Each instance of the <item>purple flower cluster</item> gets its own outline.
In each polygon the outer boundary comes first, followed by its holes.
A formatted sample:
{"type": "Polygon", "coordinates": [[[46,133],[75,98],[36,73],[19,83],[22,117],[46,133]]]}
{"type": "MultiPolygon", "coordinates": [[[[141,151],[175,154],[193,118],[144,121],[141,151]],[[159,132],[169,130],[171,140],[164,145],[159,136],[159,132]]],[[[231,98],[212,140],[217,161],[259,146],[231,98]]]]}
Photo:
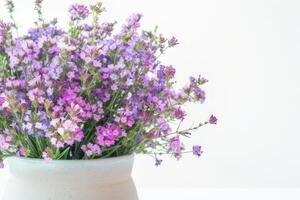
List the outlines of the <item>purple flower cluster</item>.
{"type": "MultiPolygon", "coordinates": [[[[188,102],[205,102],[205,94],[201,86],[208,81],[201,77],[196,78],[192,77],[189,84],[185,87],[178,90],[174,89],[176,69],[171,66],[164,65],[157,59],[165,50],[178,44],[177,39],[173,37],[168,40],[155,32],[139,30],[142,15],[136,13],[128,19],[119,33],[113,33],[114,23],[99,23],[98,15],[104,10],[99,2],[90,9],[84,5],[76,4],[70,7],[70,27],[68,32],[58,28],[55,22],[45,23],[29,30],[28,34],[18,38],[12,37],[11,24],[0,22],[0,162],[3,157],[13,155],[40,158],[50,161],[52,159],[70,159],[103,158],[130,154],[135,152],[149,154],[156,158],[156,166],[162,162],[157,157],[163,154],[170,154],[179,159],[184,152],[185,148],[180,138],[188,135],[190,130],[194,130],[205,124],[217,124],[217,118],[213,116],[206,122],[187,130],[172,130],[171,123],[184,121],[186,114],[182,106],[188,102]],[[92,23],[84,21],[93,12],[94,19],[92,23]]],[[[193,153],[199,157],[202,152],[200,146],[194,146],[193,153]]]]}
{"type": "Polygon", "coordinates": [[[71,6],[69,10],[70,16],[70,17],[73,21],[78,20],[84,19],[88,17],[89,15],[89,10],[87,6],[79,4],[75,4],[71,6]]]}
{"type": "Polygon", "coordinates": [[[114,124],[109,123],[104,126],[97,126],[96,129],[96,135],[98,144],[102,147],[109,147],[115,144],[118,138],[121,137],[126,137],[127,135],[125,131],[121,128],[118,126],[114,124]]]}

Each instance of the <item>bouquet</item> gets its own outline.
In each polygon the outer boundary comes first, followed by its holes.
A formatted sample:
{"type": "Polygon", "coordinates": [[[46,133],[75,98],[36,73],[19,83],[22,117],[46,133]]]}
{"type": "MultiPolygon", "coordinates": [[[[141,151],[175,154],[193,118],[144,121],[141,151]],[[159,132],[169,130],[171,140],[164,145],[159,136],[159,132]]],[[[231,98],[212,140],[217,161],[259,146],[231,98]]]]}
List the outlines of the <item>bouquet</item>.
{"type": "Polygon", "coordinates": [[[132,14],[118,32],[113,30],[116,23],[101,22],[99,17],[105,10],[101,2],[90,6],[78,4],[72,5],[69,10],[70,17],[68,29],[61,29],[57,24],[57,20],[46,21],[43,17],[42,10],[42,0],[35,0],[35,10],[37,14],[37,19],[33,28],[29,29],[27,33],[20,36],[13,16],[14,6],[13,2],[8,0],[7,5],[10,16],[11,22],[0,21],[0,164],[3,168],[3,158],[10,156],[15,156],[33,158],[42,158],[48,161],[60,159],[91,159],[115,157],[135,153],[147,154],[155,158],[155,165],[161,164],[161,155],[168,154],[178,159],[185,153],[190,152],[198,156],[203,152],[200,145],[194,145],[191,150],[186,150],[182,141],[182,137],[190,137],[192,131],[204,125],[217,123],[217,118],[212,114],[206,122],[200,123],[196,126],[182,131],[179,126],[175,129],[170,125],[175,122],[180,124],[184,121],[186,114],[182,106],[189,102],[198,102],[203,103],[205,99],[205,93],[201,87],[208,81],[201,77],[191,77],[188,84],[181,89],[175,89],[175,69],[170,65],[165,65],[159,61],[160,56],[168,49],[177,45],[178,41],[175,37],[165,38],[155,30],[151,31],[141,31],[140,26],[141,14],[132,14]]]}

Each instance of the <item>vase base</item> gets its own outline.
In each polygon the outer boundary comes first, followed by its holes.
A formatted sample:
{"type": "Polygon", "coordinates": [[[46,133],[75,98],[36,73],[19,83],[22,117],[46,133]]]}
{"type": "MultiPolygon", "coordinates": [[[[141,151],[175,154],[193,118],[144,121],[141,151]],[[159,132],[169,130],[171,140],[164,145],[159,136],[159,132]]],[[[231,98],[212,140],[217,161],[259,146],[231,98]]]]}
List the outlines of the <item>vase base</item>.
{"type": "Polygon", "coordinates": [[[104,185],[76,184],[69,186],[70,185],[63,186],[60,184],[55,185],[51,184],[43,184],[45,185],[31,183],[25,186],[22,182],[16,180],[8,181],[3,194],[1,200],[138,200],[138,197],[135,185],[132,179],[128,179],[128,180],[118,183],[104,185]]]}

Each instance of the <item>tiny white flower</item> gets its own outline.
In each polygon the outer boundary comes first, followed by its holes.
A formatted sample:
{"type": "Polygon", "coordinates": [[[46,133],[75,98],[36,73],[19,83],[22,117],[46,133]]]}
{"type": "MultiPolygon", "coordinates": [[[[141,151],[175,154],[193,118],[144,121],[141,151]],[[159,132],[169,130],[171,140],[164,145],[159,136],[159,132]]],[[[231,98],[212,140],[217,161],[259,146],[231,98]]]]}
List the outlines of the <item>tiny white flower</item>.
{"type": "Polygon", "coordinates": [[[61,127],[57,129],[57,132],[61,135],[63,135],[65,131],[65,129],[61,127]]]}

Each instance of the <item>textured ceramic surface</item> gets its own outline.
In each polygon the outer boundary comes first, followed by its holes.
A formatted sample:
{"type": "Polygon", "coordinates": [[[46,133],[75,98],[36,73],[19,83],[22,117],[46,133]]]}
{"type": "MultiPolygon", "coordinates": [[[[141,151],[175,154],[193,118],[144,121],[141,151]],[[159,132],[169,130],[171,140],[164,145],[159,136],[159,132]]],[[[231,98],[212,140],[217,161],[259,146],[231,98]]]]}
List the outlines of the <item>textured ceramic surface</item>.
{"type": "Polygon", "coordinates": [[[5,159],[6,167],[6,175],[2,190],[1,200],[138,200],[135,186],[131,177],[131,173],[133,165],[133,155],[114,158],[90,160],[69,160],[67,161],[61,160],[48,163],[43,160],[12,157],[5,159]]]}

